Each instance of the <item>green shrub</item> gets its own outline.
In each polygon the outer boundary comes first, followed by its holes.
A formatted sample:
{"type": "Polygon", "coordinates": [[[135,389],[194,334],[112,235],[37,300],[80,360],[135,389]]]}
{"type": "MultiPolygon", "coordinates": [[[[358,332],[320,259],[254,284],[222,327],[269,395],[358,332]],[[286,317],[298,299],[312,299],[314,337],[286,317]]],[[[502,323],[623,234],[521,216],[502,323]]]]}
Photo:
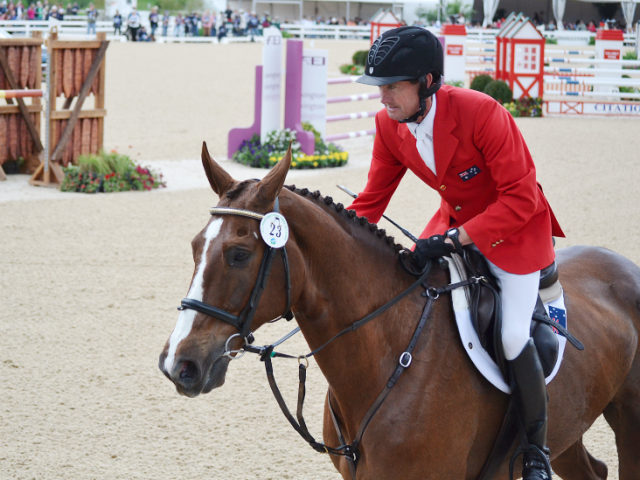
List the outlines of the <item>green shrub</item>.
{"type": "Polygon", "coordinates": [[[464,88],[464,81],[456,80],[452,80],[454,81],[449,81],[445,82],[446,84],[447,85],[456,87],[460,88],[464,88]]]}
{"type": "MultiPolygon", "coordinates": [[[[630,87],[620,86],[619,88],[619,92],[622,93],[634,93],[632,94],[640,93],[640,89],[634,87],[630,87]]],[[[636,98],[621,98],[622,101],[640,101],[640,99],[636,98]]],[[[628,75],[622,75],[622,78],[626,78],[630,79],[631,77],[628,75]]]]}
{"type": "Polygon", "coordinates": [[[590,37],[589,42],[589,46],[595,46],[596,41],[595,37],[590,37]]]}
{"type": "Polygon", "coordinates": [[[553,45],[557,45],[557,43],[558,43],[556,38],[546,38],[545,43],[548,44],[553,45]]]}
{"type": "Polygon", "coordinates": [[[505,82],[501,80],[494,80],[485,87],[484,93],[485,93],[493,98],[497,101],[502,104],[511,102],[513,98],[513,92],[505,82]]]}
{"type": "Polygon", "coordinates": [[[352,59],[354,65],[358,65],[365,66],[366,64],[366,60],[368,55],[368,51],[367,50],[364,50],[360,51],[356,51],[353,56],[352,59]]]}
{"type": "Polygon", "coordinates": [[[470,89],[476,90],[477,91],[484,92],[487,85],[493,81],[493,78],[489,75],[477,75],[473,80],[470,85],[470,89]]]}

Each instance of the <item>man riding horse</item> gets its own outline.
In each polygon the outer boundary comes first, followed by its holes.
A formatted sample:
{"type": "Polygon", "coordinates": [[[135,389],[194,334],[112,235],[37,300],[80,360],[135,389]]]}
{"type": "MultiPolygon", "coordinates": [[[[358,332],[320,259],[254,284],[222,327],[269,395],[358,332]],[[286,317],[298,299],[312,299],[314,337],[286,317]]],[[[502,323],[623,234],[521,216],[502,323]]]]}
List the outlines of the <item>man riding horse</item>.
{"type": "MultiPolygon", "coordinates": [[[[443,48],[436,37],[428,31],[417,27],[401,27],[384,33],[372,45],[367,58],[365,73],[357,82],[379,87],[384,108],[376,117],[376,132],[371,165],[365,189],[349,208],[374,223],[379,221],[405,172],[409,169],[442,196],[440,208],[429,222],[416,245],[417,260],[423,267],[429,259],[447,255],[466,246],[478,249],[484,256],[501,289],[503,318],[502,341],[527,440],[547,455],[547,395],[543,369],[530,333],[530,324],[538,294],[540,270],[550,265],[555,259],[552,237],[564,235],[536,179],[535,166],[524,140],[509,112],[489,96],[475,91],[443,85],[443,48]]],[[[548,480],[543,460],[529,450],[524,457],[523,480],[548,480]]]]}

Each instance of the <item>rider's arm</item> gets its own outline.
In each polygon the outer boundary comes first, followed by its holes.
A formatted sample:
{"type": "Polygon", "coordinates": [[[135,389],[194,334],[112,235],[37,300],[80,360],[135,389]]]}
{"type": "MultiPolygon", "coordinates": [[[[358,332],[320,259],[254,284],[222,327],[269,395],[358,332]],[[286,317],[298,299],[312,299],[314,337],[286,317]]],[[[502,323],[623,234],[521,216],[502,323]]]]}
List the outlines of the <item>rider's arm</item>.
{"type": "Polygon", "coordinates": [[[376,115],[376,133],[373,150],[372,160],[365,188],[348,208],[355,209],[358,215],[366,217],[370,223],[377,223],[380,219],[407,169],[389,150],[385,144],[384,139],[385,132],[380,127],[379,116],[387,114],[383,111],[376,115]]]}

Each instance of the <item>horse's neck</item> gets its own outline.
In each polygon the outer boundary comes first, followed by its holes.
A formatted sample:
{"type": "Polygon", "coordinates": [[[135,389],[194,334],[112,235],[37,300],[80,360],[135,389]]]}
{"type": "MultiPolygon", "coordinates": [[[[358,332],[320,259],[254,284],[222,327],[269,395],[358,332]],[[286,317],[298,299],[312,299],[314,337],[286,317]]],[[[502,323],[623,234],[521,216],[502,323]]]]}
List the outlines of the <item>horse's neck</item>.
{"type": "MultiPolygon", "coordinates": [[[[319,212],[311,209],[292,222],[293,232],[301,249],[300,253],[308,273],[299,297],[294,306],[295,317],[312,350],[319,347],[336,334],[377,309],[399,294],[415,281],[398,267],[397,257],[385,241],[362,227],[354,224],[354,231],[350,232],[329,219],[318,217],[319,212]]],[[[359,330],[346,334],[333,342],[316,355],[316,359],[332,389],[338,397],[350,396],[353,404],[366,404],[373,394],[379,392],[393,360],[406,346],[416,322],[407,319],[417,319],[425,302],[418,288],[410,296],[359,330]]]]}

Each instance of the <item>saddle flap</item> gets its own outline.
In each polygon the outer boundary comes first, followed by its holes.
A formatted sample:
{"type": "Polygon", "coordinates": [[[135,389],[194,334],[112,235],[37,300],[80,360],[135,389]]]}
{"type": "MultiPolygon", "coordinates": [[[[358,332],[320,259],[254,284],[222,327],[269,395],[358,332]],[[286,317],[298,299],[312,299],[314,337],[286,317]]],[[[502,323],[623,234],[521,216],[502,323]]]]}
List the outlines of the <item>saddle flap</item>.
{"type": "MultiPolygon", "coordinates": [[[[490,327],[495,320],[496,312],[496,299],[492,291],[477,284],[470,286],[471,299],[470,306],[472,316],[472,320],[482,344],[486,349],[487,343],[487,333],[490,327]]],[[[464,260],[471,276],[482,277],[497,290],[497,286],[488,266],[486,258],[479,252],[474,249],[469,248],[464,250],[464,260]]]]}

